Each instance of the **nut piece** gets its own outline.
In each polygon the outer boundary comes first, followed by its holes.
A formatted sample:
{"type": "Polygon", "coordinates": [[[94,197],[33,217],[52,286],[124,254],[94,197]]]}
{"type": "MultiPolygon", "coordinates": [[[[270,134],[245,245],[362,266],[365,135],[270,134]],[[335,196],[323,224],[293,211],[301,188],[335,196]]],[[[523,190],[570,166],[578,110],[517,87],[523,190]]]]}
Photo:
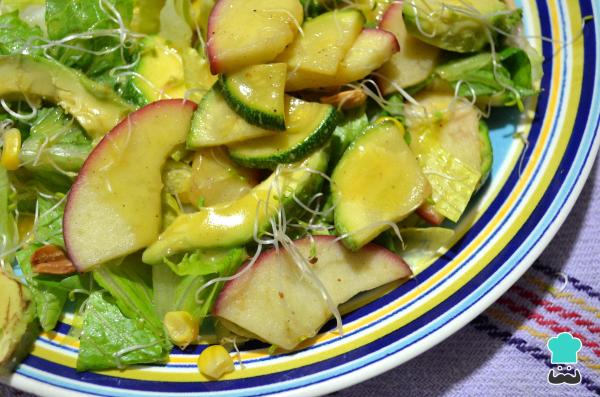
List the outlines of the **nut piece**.
{"type": "Polygon", "coordinates": [[[33,271],[40,274],[65,275],[71,274],[77,272],[77,270],[71,261],[66,256],[64,252],[59,247],[52,245],[47,245],[40,248],[33,253],[30,259],[33,271]]]}
{"type": "Polygon", "coordinates": [[[364,104],[366,100],[366,94],[362,90],[358,89],[349,90],[340,92],[334,95],[323,97],[320,98],[321,103],[330,104],[335,106],[339,109],[345,109],[343,110],[352,109],[358,107],[364,104]]]}

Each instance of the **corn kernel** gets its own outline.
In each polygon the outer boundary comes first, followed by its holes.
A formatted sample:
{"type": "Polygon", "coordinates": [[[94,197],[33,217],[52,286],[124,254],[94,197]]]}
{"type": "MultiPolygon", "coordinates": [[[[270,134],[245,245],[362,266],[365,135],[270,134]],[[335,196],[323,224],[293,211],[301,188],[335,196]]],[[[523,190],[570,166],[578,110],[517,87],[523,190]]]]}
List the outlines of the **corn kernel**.
{"type": "Polygon", "coordinates": [[[21,134],[19,130],[15,128],[13,128],[4,133],[3,138],[3,143],[2,154],[0,162],[5,169],[10,170],[15,170],[19,167],[20,163],[19,156],[21,148],[21,134]]]}
{"type": "Polygon", "coordinates": [[[172,342],[183,349],[196,340],[198,336],[199,326],[198,322],[186,311],[173,311],[165,314],[164,319],[164,324],[167,329],[168,335],[172,342]]]}
{"type": "Polygon", "coordinates": [[[201,373],[209,378],[218,379],[224,375],[233,371],[234,369],[234,364],[233,360],[225,348],[220,345],[212,345],[203,350],[198,359],[198,366],[201,373]]]}

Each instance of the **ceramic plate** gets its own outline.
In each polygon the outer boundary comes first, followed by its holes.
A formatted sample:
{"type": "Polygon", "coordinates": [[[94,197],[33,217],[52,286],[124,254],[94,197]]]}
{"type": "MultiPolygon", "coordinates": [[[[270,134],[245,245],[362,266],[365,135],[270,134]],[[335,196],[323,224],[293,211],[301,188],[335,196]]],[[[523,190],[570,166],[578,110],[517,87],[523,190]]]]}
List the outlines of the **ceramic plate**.
{"type": "Polygon", "coordinates": [[[513,110],[496,109],[490,122],[495,158],[491,179],[459,226],[456,240],[442,255],[421,267],[418,276],[403,284],[386,290],[375,299],[344,317],[344,336],[328,330],[306,343],[299,351],[289,354],[269,356],[263,346],[250,346],[240,353],[244,365],[221,381],[213,382],[201,378],[196,367],[198,349],[194,352],[174,351],[167,366],[139,367],[125,371],[110,371],[99,373],[78,373],[74,370],[78,346],[76,341],[67,336],[70,319],[67,315],[55,331],[42,334],[36,343],[33,352],[7,381],[15,387],[41,395],[156,396],[184,395],[188,397],[200,396],[317,395],[347,387],[392,368],[429,349],[462,327],[491,304],[522,275],[550,241],[573,205],[590,170],[599,145],[600,97],[600,4],[597,0],[523,0],[516,3],[524,10],[525,32],[533,46],[541,49],[545,58],[542,91],[536,103],[530,103],[529,117],[522,117],[513,110]],[[596,16],[582,28],[584,16],[596,16]],[[526,136],[527,140],[515,138],[515,134],[526,136]]]}

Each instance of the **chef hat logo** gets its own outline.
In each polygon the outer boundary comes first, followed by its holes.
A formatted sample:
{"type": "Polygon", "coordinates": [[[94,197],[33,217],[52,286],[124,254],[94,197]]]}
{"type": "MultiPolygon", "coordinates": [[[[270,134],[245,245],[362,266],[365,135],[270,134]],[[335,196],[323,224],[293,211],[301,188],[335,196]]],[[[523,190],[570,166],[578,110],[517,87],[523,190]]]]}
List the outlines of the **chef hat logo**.
{"type": "Polygon", "coordinates": [[[551,353],[551,364],[572,364],[577,363],[577,352],[582,348],[582,343],[580,339],[573,337],[569,332],[564,332],[552,338],[547,342],[547,346],[551,353]]]}

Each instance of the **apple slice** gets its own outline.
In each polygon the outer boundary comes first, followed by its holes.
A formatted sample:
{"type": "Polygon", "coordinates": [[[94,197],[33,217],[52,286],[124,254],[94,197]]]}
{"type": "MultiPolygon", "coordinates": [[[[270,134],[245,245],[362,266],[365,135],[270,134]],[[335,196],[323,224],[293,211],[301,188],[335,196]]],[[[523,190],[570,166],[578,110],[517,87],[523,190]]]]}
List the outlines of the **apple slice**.
{"type": "Polygon", "coordinates": [[[299,0],[219,0],[215,5],[209,17],[207,39],[207,50],[212,73],[216,74],[234,71],[246,66],[270,62],[285,49],[294,39],[303,21],[303,8],[299,0]]]}
{"type": "Polygon", "coordinates": [[[398,91],[396,87],[405,88],[421,83],[431,75],[439,57],[440,49],[434,46],[428,44],[408,34],[405,25],[403,18],[403,9],[402,2],[393,2],[385,12],[379,25],[379,28],[393,33],[396,37],[400,46],[401,51],[393,56],[378,72],[378,84],[384,95],[398,91]]]}
{"type": "Polygon", "coordinates": [[[427,202],[424,202],[415,212],[423,219],[432,225],[437,226],[441,225],[446,218],[435,209],[434,205],[427,202]]]}
{"type": "Polygon", "coordinates": [[[63,222],[64,238],[69,257],[79,271],[85,271],[106,261],[132,253],[154,242],[159,234],[161,223],[160,193],[162,188],[161,169],[166,159],[175,146],[185,143],[196,104],[190,101],[175,99],[155,102],[132,113],[109,132],[89,155],[72,187],[67,199],[63,222]]]}
{"type": "MultiPolygon", "coordinates": [[[[272,249],[261,254],[251,268],[244,267],[239,270],[238,277],[226,283],[215,304],[214,313],[227,325],[239,332],[252,334],[262,340],[288,350],[292,349],[304,340],[315,335],[332,315],[321,291],[312,280],[303,273],[287,251],[272,249]]],[[[306,258],[306,265],[310,266],[328,293],[335,305],[343,303],[362,291],[370,290],[393,281],[410,276],[412,271],[399,256],[384,248],[373,244],[367,245],[357,252],[350,252],[332,236],[314,236],[312,240],[308,238],[297,240],[294,244],[299,254],[306,258]]]]}
{"type": "Polygon", "coordinates": [[[337,72],[333,75],[327,75],[304,70],[298,68],[290,70],[287,75],[286,88],[287,91],[295,91],[309,88],[332,87],[340,86],[355,81],[362,79],[385,63],[396,53],[400,50],[398,43],[394,35],[387,31],[379,29],[363,29],[338,66],[337,72]]]}

